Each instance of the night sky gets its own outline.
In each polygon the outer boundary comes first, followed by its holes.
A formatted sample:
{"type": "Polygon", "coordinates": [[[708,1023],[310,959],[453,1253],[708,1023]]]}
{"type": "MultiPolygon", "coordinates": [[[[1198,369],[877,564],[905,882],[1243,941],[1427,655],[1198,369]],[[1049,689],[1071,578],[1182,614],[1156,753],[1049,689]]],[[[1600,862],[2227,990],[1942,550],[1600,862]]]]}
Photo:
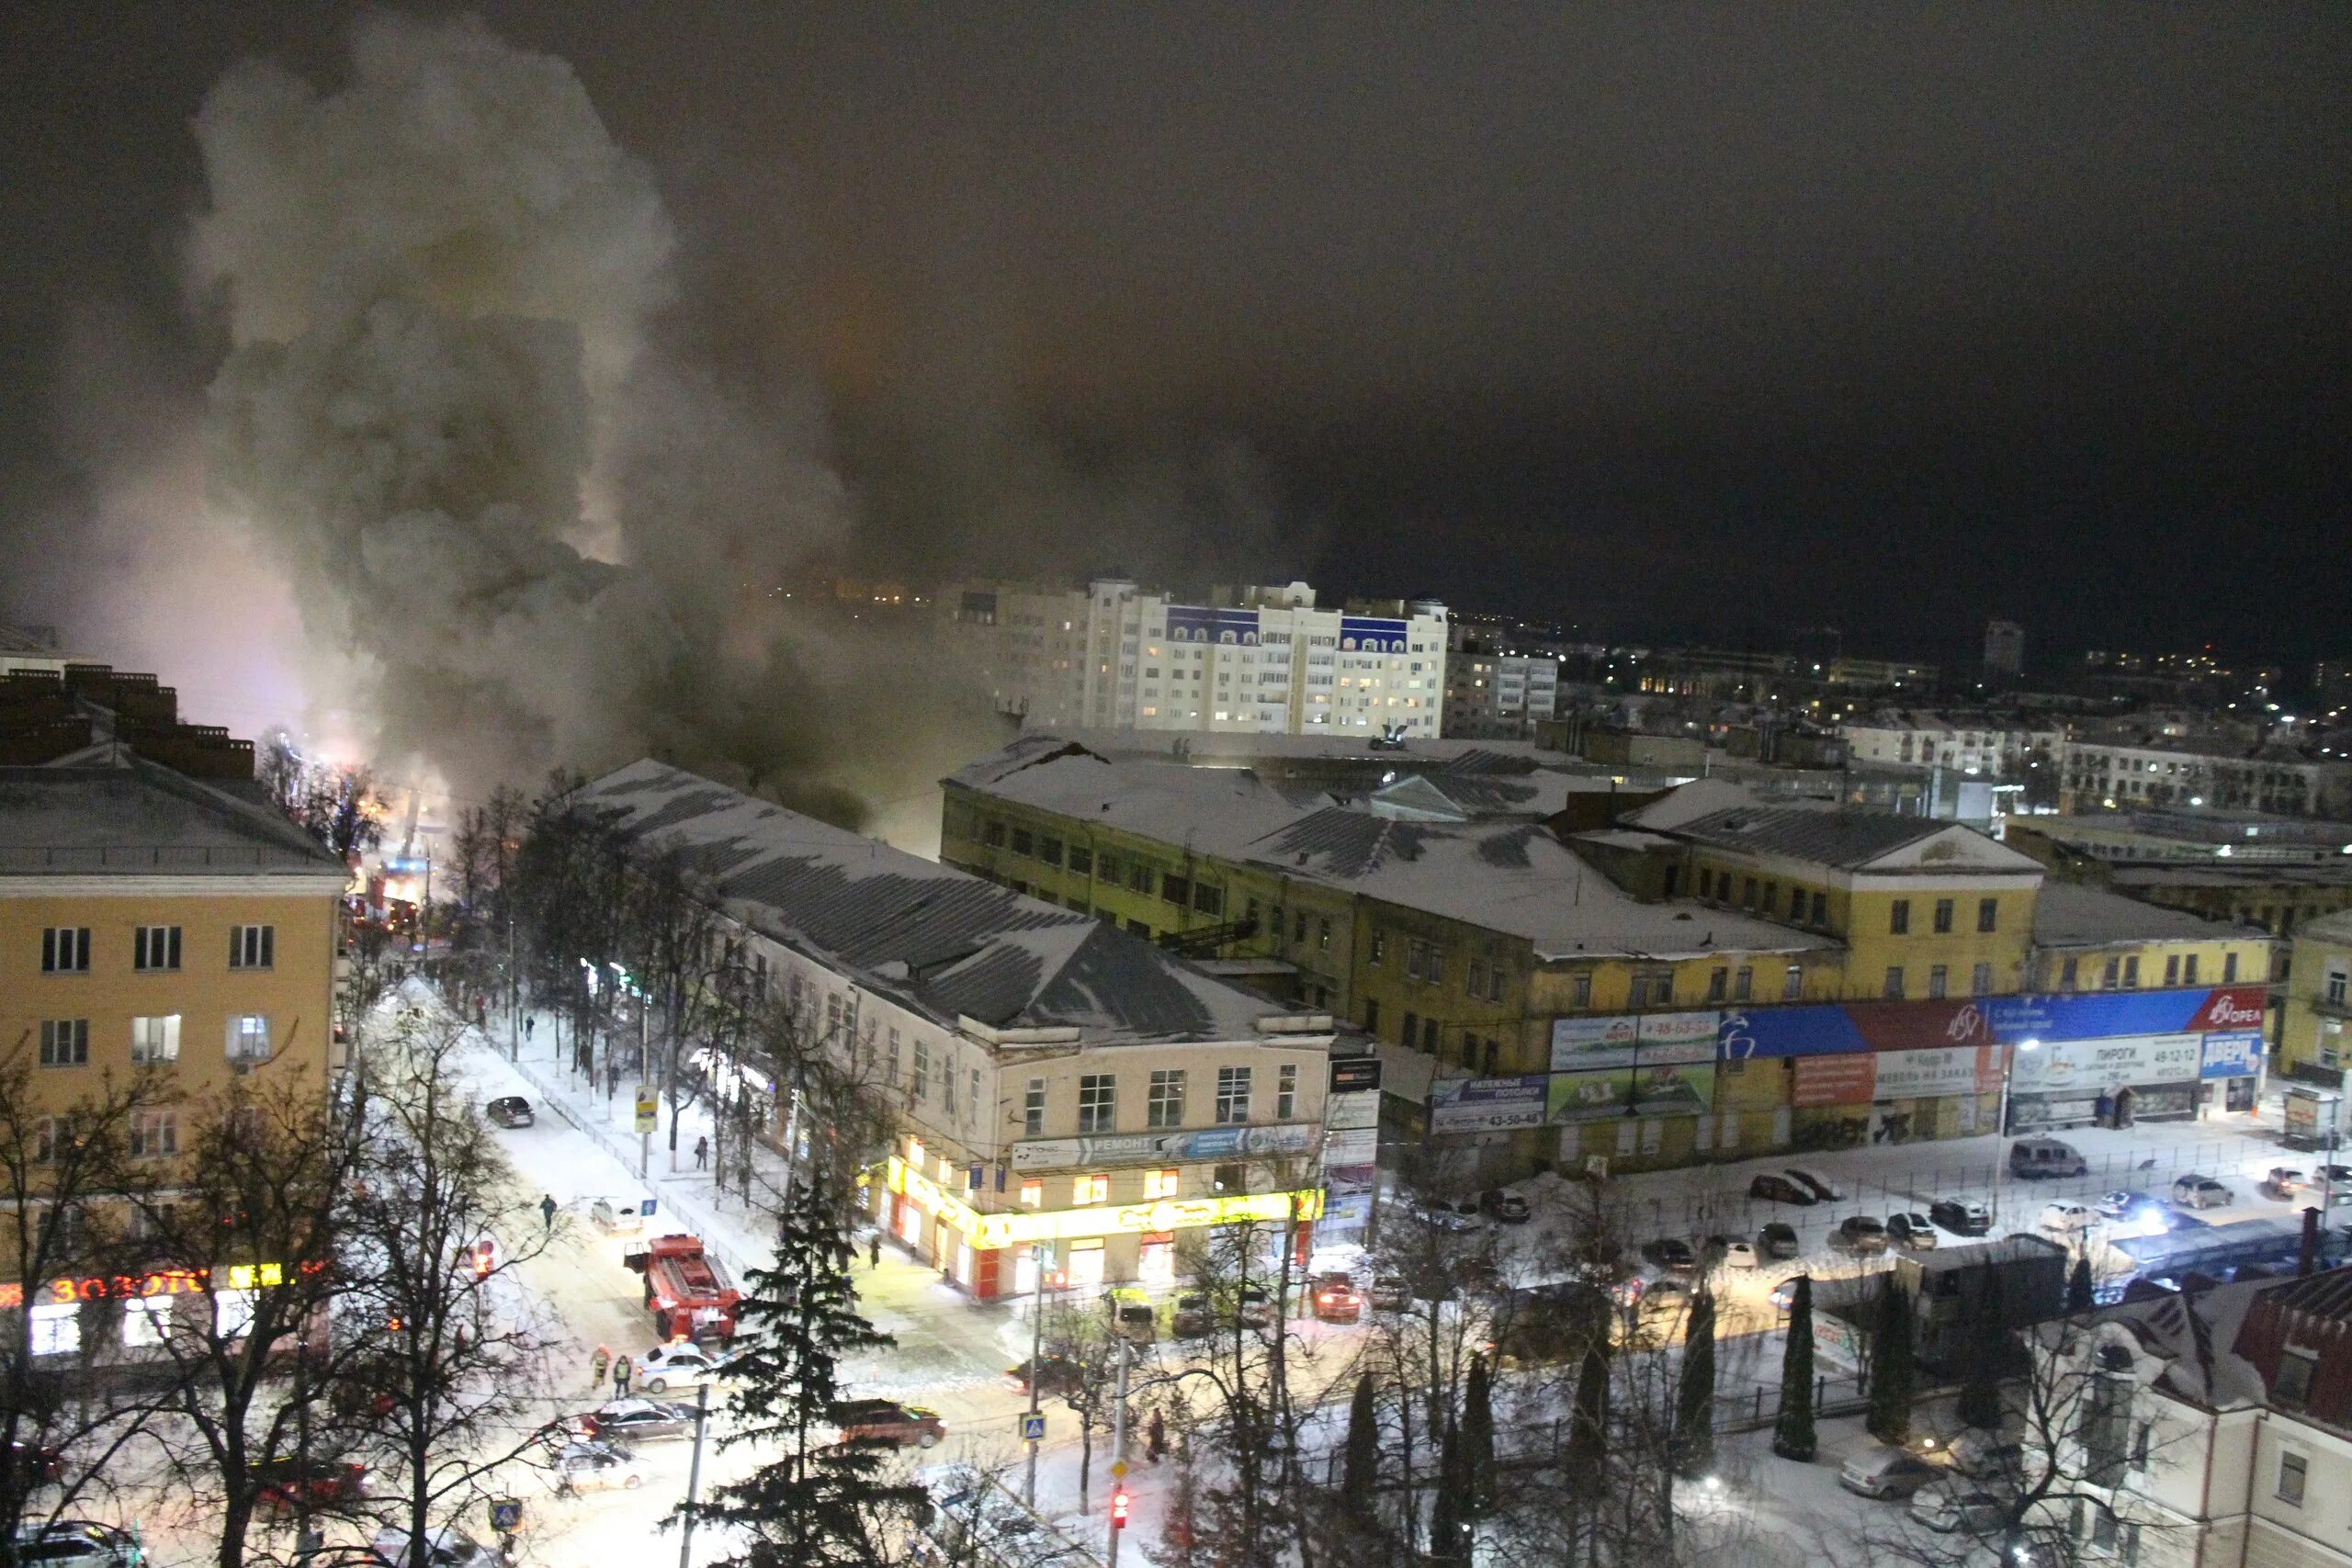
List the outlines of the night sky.
{"type": "MultiPolygon", "coordinates": [[[[2351,652],[2352,6],[605,6],[552,1],[475,6],[503,37],[571,61],[618,140],[650,162],[687,238],[688,295],[664,329],[676,344],[824,427],[860,504],[864,564],[925,574],[977,566],[1303,575],[1329,589],[1437,593],[1457,606],[1582,621],[1599,634],[1748,644],[1828,621],[1858,649],[1959,657],[1996,613],[2025,621],[2035,662],[2082,646],[2191,647],[2296,659],[2351,652]]],[[[70,621],[86,583],[144,547],[107,509],[110,469],[186,423],[221,346],[175,260],[200,181],[187,119],[229,62],[260,53],[332,81],[347,15],[320,5],[9,6],[0,297],[0,614],[70,621]]]]}

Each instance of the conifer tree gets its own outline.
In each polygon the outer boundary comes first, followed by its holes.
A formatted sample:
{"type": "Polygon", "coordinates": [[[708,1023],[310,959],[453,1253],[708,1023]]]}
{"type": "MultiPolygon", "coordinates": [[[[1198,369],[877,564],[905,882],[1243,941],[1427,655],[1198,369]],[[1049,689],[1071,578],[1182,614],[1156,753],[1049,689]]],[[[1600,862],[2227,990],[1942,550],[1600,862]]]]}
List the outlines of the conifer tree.
{"type": "Polygon", "coordinates": [[[738,1314],[748,1325],[769,1328],[769,1339],[743,1356],[729,1405],[738,1424],[718,1448],[756,1445],[767,1459],[741,1480],[718,1485],[694,1511],[697,1520],[728,1524],[741,1532],[741,1549],[721,1562],[729,1568],[875,1568],[889,1560],[890,1524],[923,1501],[923,1488],[884,1482],[886,1443],[833,1440],[841,1407],[839,1362],[844,1355],[894,1344],[860,1316],[850,1273],[854,1247],[822,1167],[792,1190],[780,1220],[775,1264],[748,1275],[752,1294],[738,1314]]]}
{"type": "Polygon", "coordinates": [[[1465,1484],[1465,1517],[1480,1517],[1495,1505],[1497,1491],[1495,1438],[1490,1374],[1484,1355],[1474,1355],[1467,1379],[1461,1434],[1463,1472],[1465,1484]]]}
{"type": "Polygon", "coordinates": [[[1352,1397],[1345,1439],[1340,1489],[1342,1498],[1351,1514],[1361,1517],[1374,1505],[1379,1451],[1375,1383],[1373,1372],[1367,1369],[1360,1375],[1352,1397]]]}
{"type": "Polygon", "coordinates": [[[1784,1357],[1780,1404],[1772,1445],[1774,1452],[1782,1458],[1809,1462],[1815,1456],[1817,1442],[1815,1426],[1812,1313],[1812,1294],[1809,1276],[1800,1276],[1793,1294],[1784,1357]]]}
{"type": "Polygon", "coordinates": [[[1913,1346],[1913,1305],[1911,1296],[1890,1274],[1883,1276],[1870,1349],[1870,1402],[1867,1425],[1871,1434],[1886,1444],[1900,1446],[1907,1441],[1916,1382],[1913,1346]]]}
{"type": "Polygon", "coordinates": [[[1987,1430],[2000,1427],[2004,1415],[2001,1379],[2008,1364],[2011,1348],[2007,1332],[1999,1275],[1989,1267],[1980,1269],[1982,1284],[1971,1316],[1975,1331],[1965,1353],[1967,1360],[1956,1411],[1964,1425],[1987,1430]]]}
{"type": "Polygon", "coordinates": [[[1568,1484],[1589,1501],[1605,1490],[1608,1425],[1609,1373],[1604,1337],[1589,1340],[1579,1371],[1566,1458],[1568,1484]]]}
{"type": "Polygon", "coordinates": [[[1459,1563],[1467,1561],[1468,1546],[1465,1470],[1463,1461],[1460,1422],[1448,1422],[1441,1449],[1438,1483],[1431,1506],[1429,1556],[1434,1564],[1459,1563]]]}
{"type": "Polygon", "coordinates": [[[1713,1422],[1716,1379],[1715,1358],[1715,1307],[1711,1292],[1702,1289],[1694,1296],[1687,1315],[1685,1342],[1672,1438],[1676,1472],[1686,1477],[1702,1476],[1713,1468],[1714,1456],[1713,1422]]]}

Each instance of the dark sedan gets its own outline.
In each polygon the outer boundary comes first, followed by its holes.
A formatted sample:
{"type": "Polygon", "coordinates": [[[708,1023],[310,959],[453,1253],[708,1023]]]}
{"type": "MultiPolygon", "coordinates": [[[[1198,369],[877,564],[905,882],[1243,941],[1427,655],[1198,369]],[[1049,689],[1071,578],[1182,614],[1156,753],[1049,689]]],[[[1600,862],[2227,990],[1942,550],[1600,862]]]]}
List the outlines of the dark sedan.
{"type": "Polygon", "coordinates": [[[1783,1176],[1766,1173],[1755,1176],[1750,1183],[1749,1195],[1754,1199],[1809,1207],[1820,1201],[1811,1190],[1783,1176]]]}
{"type": "Polygon", "coordinates": [[[1993,1223],[1991,1214],[1984,1205],[1973,1200],[1947,1198],[1935,1201],[1930,1206],[1929,1216],[1934,1224],[1956,1235],[1983,1235],[1989,1233],[1993,1223]]]}
{"type": "Polygon", "coordinates": [[[578,1424],[586,1436],[631,1447],[643,1442],[687,1438],[693,1436],[696,1414],[694,1406],[680,1403],[635,1398],[614,1401],[581,1416],[578,1424]]]}
{"type": "Polygon", "coordinates": [[[487,1116],[493,1123],[505,1128],[526,1127],[535,1125],[535,1111],[529,1100],[522,1096],[505,1096],[492,1100],[485,1108],[487,1116]]]}

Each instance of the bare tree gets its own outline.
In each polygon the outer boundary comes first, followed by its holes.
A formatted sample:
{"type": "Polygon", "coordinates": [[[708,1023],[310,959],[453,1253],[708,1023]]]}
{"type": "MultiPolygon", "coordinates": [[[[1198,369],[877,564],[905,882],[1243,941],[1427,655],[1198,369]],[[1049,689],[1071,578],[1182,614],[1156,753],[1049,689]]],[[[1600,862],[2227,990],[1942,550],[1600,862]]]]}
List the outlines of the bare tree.
{"type": "Polygon", "coordinates": [[[141,1180],[138,1163],[161,1136],[157,1117],[170,1114],[177,1098],[164,1077],[144,1070],[125,1080],[84,1070],[72,1076],[96,1080],[70,1101],[37,1089],[36,1048],[29,1030],[0,1054],[0,1223],[16,1310],[0,1316],[10,1327],[0,1351],[0,1528],[10,1532],[68,1516],[110,1488],[164,1400],[137,1378],[135,1367],[100,1364],[99,1354],[122,1305],[107,1290],[89,1291],[83,1282],[126,1276],[135,1256],[124,1195],[141,1180]]]}

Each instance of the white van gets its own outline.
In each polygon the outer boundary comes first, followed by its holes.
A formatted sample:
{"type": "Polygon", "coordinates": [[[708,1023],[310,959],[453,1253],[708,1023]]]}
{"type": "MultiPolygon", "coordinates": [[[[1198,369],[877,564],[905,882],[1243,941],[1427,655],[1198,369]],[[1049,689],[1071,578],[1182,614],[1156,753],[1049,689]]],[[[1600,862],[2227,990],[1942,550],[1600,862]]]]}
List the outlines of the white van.
{"type": "Polygon", "coordinates": [[[2011,1176],[2030,1179],[2081,1177],[2087,1174],[2087,1165],[2078,1151],[2062,1141],[2044,1137],[2026,1137],[2013,1141],[2008,1156],[2011,1176]]]}
{"type": "Polygon", "coordinates": [[[590,1208],[590,1219],[599,1228],[612,1235],[633,1236],[643,1234],[647,1218],[654,1213],[657,1204],[651,1198],[597,1198],[590,1208]]]}

